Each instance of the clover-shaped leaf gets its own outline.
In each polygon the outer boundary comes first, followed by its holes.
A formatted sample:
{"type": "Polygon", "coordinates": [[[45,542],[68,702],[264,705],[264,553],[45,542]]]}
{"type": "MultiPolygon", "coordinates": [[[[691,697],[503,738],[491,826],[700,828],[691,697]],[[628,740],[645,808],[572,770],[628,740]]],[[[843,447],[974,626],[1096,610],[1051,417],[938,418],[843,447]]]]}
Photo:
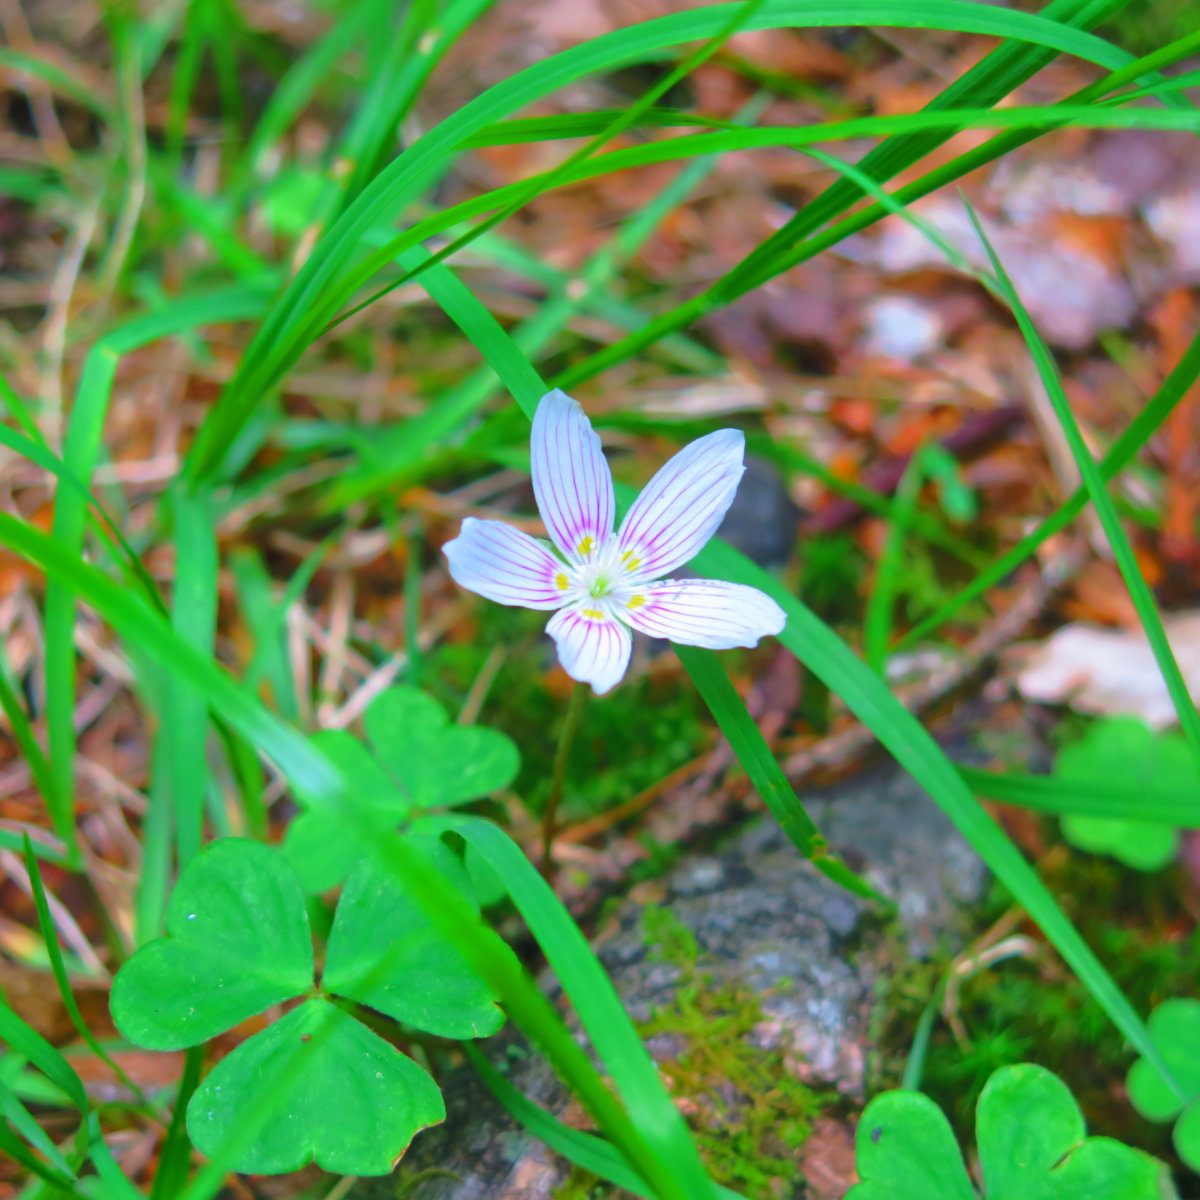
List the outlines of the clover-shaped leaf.
{"type": "Polygon", "coordinates": [[[116,974],[110,1004],[119,1029],[131,1042],[157,1050],[172,1050],[199,1044],[251,1016],[305,991],[313,984],[313,950],[303,893],[293,872],[272,848],[245,839],[224,839],[203,850],[180,877],[166,911],[167,937],[150,941],[116,974]]]}
{"type": "Polygon", "coordinates": [[[372,798],[369,804],[354,798],[357,820],[351,825],[319,804],[321,798],[298,793],[301,803],[311,808],[291,823],[284,846],[307,891],[323,891],[344,880],[351,867],[401,822],[429,810],[455,806],[488,794],[511,783],[520,763],[516,747],[506,735],[488,728],[452,725],[440,704],[416,689],[400,685],[378,695],[363,717],[370,750],[351,735],[340,731],[320,731],[312,739],[356,784],[356,796],[372,798]]]}
{"type": "Polygon", "coordinates": [[[861,1182],[850,1189],[845,1200],[906,1200],[910,1197],[920,1197],[924,1200],[974,1200],[975,1194],[949,1123],[939,1107],[922,1092],[899,1090],[882,1094],[872,1101],[863,1112],[856,1136],[856,1165],[861,1182]]]}
{"type": "MultiPolygon", "coordinates": [[[[1165,1167],[1152,1157],[1105,1137],[1086,1138],[1084,1120],[1067,1086],[1052,1073],[1031,1063],[1001,1068],[992,1075],[980,1096],[976,1117],[979,1158],[986,1200],[1163,1200],[1175,1194],[1165,1167]]],[[[875,1098],[863,1113],[856,1139],[856,1162],[861,1182],[850,1189],[845,1200],[974,1200],[976,1195],[947,1121],[938,1106],[918,1092],[892,1091],[875,1098]]]]}
{"type": "MultiPolygon", "coordinates": [[[[248,840],[226,838],[203,849],[181,875],[167,911],[167,936],[144,945],[116,974],[110,1005],[120,1033],[147,1049],[164,1050],[197,1045],[274,1005],[305,996],[293,1011],[242,1043],[215,1067],[192,1097],[186,1118],[196,1148],[211,1156],[232,1136],[245,1138],[233,1169],[257,1173],[290,1171],[312,1161],[329,1171],[359,1175],[387,1173],[418,1130],[445,1117],[440,1093],[426,1072],[328,998],[338,994],[441,1036],[466,1037],[492,1032],[502,1020],[492,996],[451,944],[444,942],[406,888],[369,858],[355,867],[335,915],[321,995],[314,985],[314,959],[303,891],[292,867],[276,849],[248,840]]],[[[409,845],[425,854],[463,892],[470,895],[465,869],[450,850],[434,839],[409,838],[409,845]]]]}
{"type": "MultiPolygon", "coordinates": [[[[1155,732],[1135,717],[1116,717],[1095,721],[1081,739],[1059,750],[1055,763],[1055,774],[1063,778],[1087,780],[1127,786],[1132,797],[1148,785],[1176,791],[1195,786],[1195,769],[1190,750],[1181,735],[1155,732]]],[[[1070,843],[1091,853],[1106,854],[1140,871],[1158,871],[1175,857],[1178,845],[1178,832],[1166,825],[1129,818],[1115,818],[1070,814],[1061,819],[1062,832],[1070,843]]]]}
{"type": "Polygon", "coordinates": [[[433,1080],[412,1060],[329,1001],[313,997],[241,1045],[215,1067],[194,1094],[187,1111],[187,1129],[194,1145],[210,1156],[245,1125],[248,1114],[267,1112],[266,1125],[238,1161],[238,1171],[259,1174],[290,1172],[314,1161],[325,1170],[341,1174],[378,1175],[389,1173],[418,1130],[445,1119],[442,1095],[433,1080]]]}
{"type": "MultiPolygon", "coordinates": [[[[444,1037],[471,1038],[492,1034],[504,1020],[488,988],[450,943],[439,935],[417,904],[393,877],[370,858],[357,866],[344,887],[329,940],[322,983],[328,991],[353,999],[410,1025],[444,1037]]],[[[465,868],[447,847],[431,839],[426,852],[467,897],[472,894],[465,868]]]]}
{"type": "Polygon", "coordinates": [[[1165,1122],[1178,1117],[1173,1133],[1173,1143],[1181,1159],[1194,1171],[1200,1171],[1200,1001],[1175,997],[1160,1004],[1150,1015],[1148,1029],[1152,1040],[1184,1093],[1185,1099],[1181,1099],[1167,1083],[1154,1065],[1144,1058],[1139,1058],[1133,1065],[1127,1077],[1127,1087],[1132,1105],[1143,1117],[1156,1122],[1165,1122]]]}

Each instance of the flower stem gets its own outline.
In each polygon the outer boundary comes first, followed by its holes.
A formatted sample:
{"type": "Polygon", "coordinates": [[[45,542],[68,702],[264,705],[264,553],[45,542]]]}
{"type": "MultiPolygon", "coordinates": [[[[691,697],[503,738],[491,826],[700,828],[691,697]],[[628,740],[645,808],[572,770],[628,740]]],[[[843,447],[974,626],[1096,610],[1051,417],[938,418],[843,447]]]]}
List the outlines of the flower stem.
{"type": "Polygon", "coordinates": [[[551,847],[556,828],[557,811],[561,800],[569,753],[580,720],[587,694],[587,685],[576,681],[570,697],[561,729],[553,767],[550,789],[542,821],[542,868],[544,874],[548,874],[552,868],[551,847]]]}

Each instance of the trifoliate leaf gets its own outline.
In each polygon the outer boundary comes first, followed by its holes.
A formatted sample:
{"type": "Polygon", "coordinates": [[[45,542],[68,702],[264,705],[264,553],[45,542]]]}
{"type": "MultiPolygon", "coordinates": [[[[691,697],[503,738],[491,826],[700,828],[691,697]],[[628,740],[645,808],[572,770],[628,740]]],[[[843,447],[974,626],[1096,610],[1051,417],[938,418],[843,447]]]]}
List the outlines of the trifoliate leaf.
{"type": "Polygon", "coordinates": [[[187,1110],[187,1130],[196,1147],[210,1157],[220,1152],[228,1139],[242,1139],[232,1169],[253,1174],[284,1173],[314,1162],[328,1172],[346,1175],[381,1175],[389,1173],[417,1131],[445,1119],[444,1105],[437,1086],[421,1067],[330,1002],[314,997],[247,1041],[222,1060],[194,1093],[187,1110]]]}
{"type": "Polygon", "coordinates": [[[1160,823],[1141,821],[1136,818],[1136,798],[1146,786],[1160,787],[1165,791],[1176,791],[1197,785],[1195,764],[1185,740],[1178,734],[1156,733],[1137,718],[1117,717],[1095,721],[1081,739],[1063,748],[1056,757],[1055,774],[1069,779],[1101,781],[1108,785],[1127,785],[1131,799],[1131,816],[1115,818],[1071,815],[1061,818],[1062,834],[1074,845],[1091,853],[1106,854],[1138,870],[1155,871],[1174,859],[1178,845],[1178,832],[1160,823]]]}
{"type": "MultiPolygon", "coordinates": [[[[985,1200],[1167,1200],[1175,1194],[1166,1166],[1150,1156],[1109,1138],[1087,1137],[1083,1118],[1068,1087],[1050,1072],[1031,1063],[1001,1068],[988,1079],[977,1108],[976,1132],[985,1200]]],[[[851,1188],[845,1200],[975,1200],[976,1195],[947,1119],[933,1102],[916,1091],[893,1091],[875,1098],[863,1113],[856,1138],[857,1169],[862,1182],[851,1188]]]]}
{"type": "Polygon", "coordinates": [[[354,799],[358,819],[351,823],[319,804],[320,798],[298,794],[299,801],[312,807],[291,823],[284,848],[308,892],[327,890],[344,880],[355,863],[373,854],[380,838],[395,830],[402,820],[432,809],[450,807],[484,796],[510,783],[520,764],[513,742],[500,732],[480,727],[451,725],[443,708],[431,698],[411,687],[396,687],[379,694],[363,717],[370,749],[345,732],[321,732],[313,739],[358,785],[354,799]]]}
{"type": "MultiPolygon", "coordinates": [[[[400,881],[370,858],[357,865],[343,889],[327,951],[323,982],[325,989],[358,1001],[407,1024],[443,1037],[466,1038],[485,1036],[495,1031],[504,1020],[492,993],[454,947],[439,932],[400,881]]],[[[464,866],[448,848],[434,839],[410,838],[409,845],[420,848],[467,897],[473,893],[464,866]]]]}
{"type": "Polygon", "coordinates": [[[123,1036],[141,1046],[159,1051],[195,1046],[275,1004],[304,993],[313,983],[313,952],[303,893],[294,873],[276,850],[251,840],[231,838],[217,841],[204,848],[182,873],[165,913],[167,936],[147,943],[121,968],[114,981],[111,1000],[112,1017],[123,1036]]]}

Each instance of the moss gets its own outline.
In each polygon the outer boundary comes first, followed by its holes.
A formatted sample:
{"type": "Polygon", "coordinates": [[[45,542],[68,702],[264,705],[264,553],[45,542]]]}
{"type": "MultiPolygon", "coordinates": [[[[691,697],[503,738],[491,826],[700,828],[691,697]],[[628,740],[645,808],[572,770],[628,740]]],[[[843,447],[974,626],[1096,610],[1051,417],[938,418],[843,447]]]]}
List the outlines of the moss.
{"type": "MultiPolygon", "coordinates": [[[[668,1041],[674,1053],[660,1062],[660,1071],[684,1113],[706,1168],[714,1180],[743,1193],[750,1200],[770,1200],[791,1193],[798,1173],[797,1154],[826,1100],[820,1093],[800,1082],[789,1069],[782,1050],[757,1046],[754,1032],[763,1019],[762,994],[737,984],[718,983],[702,967],[702,956],[693,933],[667,908],[649,907],[643,912],[643,928],[650,959],[675,965],[681,973],[674,998],[637,1025],[644,1039],[659,1038],[668,1041]]],[[[555,1194],[557,1200],[603,1200],[623,1194],[578,1169],[555,1194]]]]}

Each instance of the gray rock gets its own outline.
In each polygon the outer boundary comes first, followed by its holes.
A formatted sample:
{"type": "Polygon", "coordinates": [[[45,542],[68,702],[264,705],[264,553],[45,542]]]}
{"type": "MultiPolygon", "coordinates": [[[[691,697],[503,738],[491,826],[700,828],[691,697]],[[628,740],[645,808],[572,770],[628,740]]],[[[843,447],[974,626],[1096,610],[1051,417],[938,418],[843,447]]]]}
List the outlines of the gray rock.
{"type": "MultiPolygon", "coordinates": [[[[666,908],[695,937],[708,986],[750,988],[760,999],[761,1019],[752,1032],[756,1046],[776,1051],[801,1080],[832,1086],[849,1097],[862,1098],[872,998],[884,958],[885,922],[874,907],[836,887],[800,858],[773,822],[764,819],[738,833],[717,853],[686,858],[667,876],[640,889],[654,891],[653,900],[627,900],[595,947],[633,1018],[641,1022],[674,1001],[682,969],[652,952],[643,923],[643,902],[666,908]]],[[[893,901],[909,954],[924,958],[942,941],[959,944],[966,927],[965,907],[981,896],[986,870],[948,821],[906,775],[892,768],[874,770],[805,798],[832,848],[893,901]]],[[[407,1194],[415,1200],[547,1200],[569,1172],[567,1166],[512,1124],[470,1070],[464,1068],[445,1079],[447,1123],[419,1135],[400,1168],[406,1181],[431,1170],[407,1194]]],[[[511,1031],[494,1039],[497,1058],[509,1057],[510,1079],[535,1101],[561,1115],[568,1098],[541,1059],[519,1049],[511,1031]]],[[[397,1180],[363,1180],[350,1194],[357,1200],[393,1198],[397,1180]]],[[[670,1034],[656,1034],[647,1044],[659,1062],[677,1056],[680,1046],[670,1034]]]]}

